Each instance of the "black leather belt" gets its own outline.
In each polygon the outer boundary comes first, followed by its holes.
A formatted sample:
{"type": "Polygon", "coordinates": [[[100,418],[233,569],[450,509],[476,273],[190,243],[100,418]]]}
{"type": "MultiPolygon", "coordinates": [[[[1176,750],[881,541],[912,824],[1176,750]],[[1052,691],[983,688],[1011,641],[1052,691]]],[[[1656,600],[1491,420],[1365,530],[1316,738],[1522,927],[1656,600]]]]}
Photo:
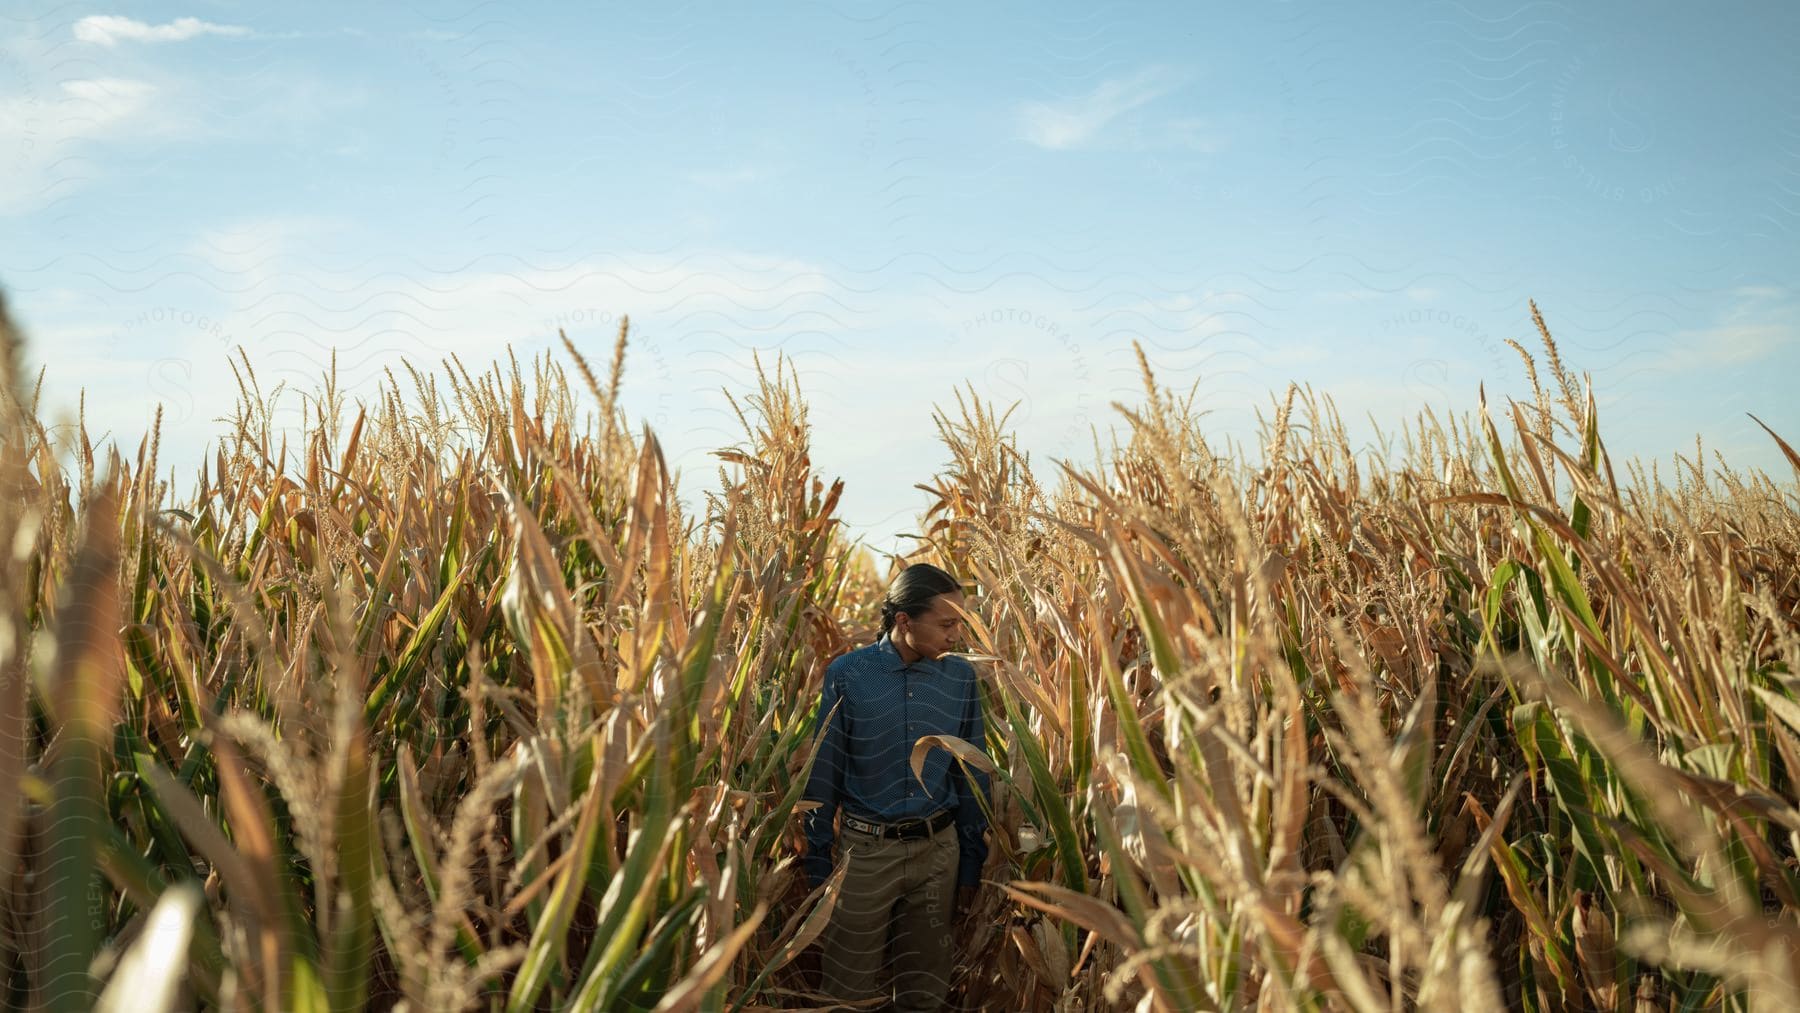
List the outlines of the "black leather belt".
{"type": "Polygon", "coordinates": [[[913,840],[929,837],[947,827],[954,821],[954,814],[949,810],[942,810],[927,819],[910,820],[886,824],[862,820],[845,812],[842,817],[844,826],[882,839],[913,840]]]}

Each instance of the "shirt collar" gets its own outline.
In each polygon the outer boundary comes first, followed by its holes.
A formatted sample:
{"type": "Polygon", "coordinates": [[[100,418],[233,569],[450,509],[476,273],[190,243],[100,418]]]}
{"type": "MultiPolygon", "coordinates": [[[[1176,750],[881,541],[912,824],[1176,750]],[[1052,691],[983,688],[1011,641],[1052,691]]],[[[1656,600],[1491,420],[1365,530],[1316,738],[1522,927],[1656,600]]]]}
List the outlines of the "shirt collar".
{"type": "MultiPolygon", "coordinates": [[[[892,643],[890,635],[884,632],[875,644],[876,650],[888,660],[891,671],[897,672],[906,668],[907,664],[900,654],[896,646],[892,643]]],[[[932,664],[926,659],[921,658],[915,665],[927,665],[932,664]]]]}

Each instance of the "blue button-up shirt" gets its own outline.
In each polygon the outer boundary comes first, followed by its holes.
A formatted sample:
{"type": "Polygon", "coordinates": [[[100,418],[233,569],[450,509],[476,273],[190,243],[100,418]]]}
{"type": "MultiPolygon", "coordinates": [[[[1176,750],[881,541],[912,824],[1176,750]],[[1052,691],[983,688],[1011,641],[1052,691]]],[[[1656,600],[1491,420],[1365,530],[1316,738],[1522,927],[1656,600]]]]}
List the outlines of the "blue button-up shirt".
{"type": "MultiPolygon", "coordinates": [[[[988,850],[983,834],[987,821],[959,763],[943,748],[933,748],[923,761],[922,782],[911,771],[910,756],[920,736],[938,734],[956,736],[985,751],[985,733],[977,675],[968,660],[952,657],[906,663],[885,634],[877,642],[835,658],[827,668],[816,721],[825,721],[804,798],[822,804],[805,814],[806,872],[814,886],[828,878],[833,868],[834,818],[838,807],[861,819],[885,822],[927,818],[947,809],[954,812],[960,848],[959,885],[976,885],[988,850]]],[[[978,790],[987,796],[987,774],[971,768],[978,790]]]]}

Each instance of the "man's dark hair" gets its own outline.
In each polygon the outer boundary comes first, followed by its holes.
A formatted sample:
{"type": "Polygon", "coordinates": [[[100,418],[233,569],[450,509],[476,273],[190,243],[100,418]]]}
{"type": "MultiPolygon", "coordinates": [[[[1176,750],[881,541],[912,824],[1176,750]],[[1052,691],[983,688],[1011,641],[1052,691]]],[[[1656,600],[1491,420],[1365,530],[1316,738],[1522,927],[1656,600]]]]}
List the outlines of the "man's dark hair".
{"type": "Polygon", "coordinates": [[[883,633],[891,633],[897,615],[903,612],[909,616],[916,618],[930,609],[933,599],[942,594],[962,591],[962,585],[945,570],[931,564],[919,563],[906,567],[890,584],[881,606],[883,633]]]}

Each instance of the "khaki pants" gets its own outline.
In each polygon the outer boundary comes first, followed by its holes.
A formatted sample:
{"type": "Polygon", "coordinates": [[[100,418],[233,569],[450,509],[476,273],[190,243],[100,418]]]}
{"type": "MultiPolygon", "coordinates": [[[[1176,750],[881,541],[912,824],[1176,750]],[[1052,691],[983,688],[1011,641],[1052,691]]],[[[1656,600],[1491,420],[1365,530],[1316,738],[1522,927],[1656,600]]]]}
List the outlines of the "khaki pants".
{"type": "Polygon", "coordinates": [[[849,863],[842,890],[822,939],[821,965],[824,991],[835,999],[893,998],[893,1010],[923,1011],[941,1009],[953,968],[952,919],[960,848],[954,824],[923,840],[881,839],[844,827],[839,838],[839,861],[849,863]]]}

